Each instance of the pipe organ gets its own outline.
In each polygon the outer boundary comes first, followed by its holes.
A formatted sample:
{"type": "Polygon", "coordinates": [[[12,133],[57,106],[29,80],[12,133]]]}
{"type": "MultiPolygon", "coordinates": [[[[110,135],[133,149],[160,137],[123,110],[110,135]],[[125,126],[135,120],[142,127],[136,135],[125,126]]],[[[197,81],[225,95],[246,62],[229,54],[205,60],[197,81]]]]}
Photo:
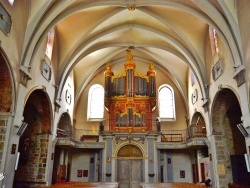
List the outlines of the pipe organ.
{"type": "Polygon", "coordinates": [[[133,56],[129,50],[127,52],[124,72],[114,75],[111,70],[111,66],[110,62],[106,63],[105,80],[105,106],[109,113],[109,130],[113,131],[126,132],[141,132],[148,131],[152,130],[152,113],[156,105],[156,75],[153,62],[149,63],[149,68],[146,75],[141,74],[136,71],[136,65],[133,60],[133,56]]]}

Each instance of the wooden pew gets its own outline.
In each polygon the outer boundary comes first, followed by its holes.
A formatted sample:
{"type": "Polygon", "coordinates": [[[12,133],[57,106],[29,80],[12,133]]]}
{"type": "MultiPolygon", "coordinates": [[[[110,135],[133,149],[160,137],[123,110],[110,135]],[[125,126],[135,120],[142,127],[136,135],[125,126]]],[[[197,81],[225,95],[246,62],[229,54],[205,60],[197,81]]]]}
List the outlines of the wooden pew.
{"type": "Polygon", "coordinates": [[[250,188],[250,185],[239,185],[231,183],[229,183],[228,186],[228,188],[250,188]]]}
{"type": "Polygon", "coordinates": [[[203,185],[195,184],[191,183],[187,183],[183,182],[185,183],[179,182],[181,183],[141,183],[140,186],[142,188],[204,188],[207,186],[203,185]]]}
{"type": "Polygon", "coordinates": [[[87,188],[91,188],[95,187],[104,188],[118,188],[118,183],[116,182],[65,182],[63,183],[58,183],[54,185],[42,187],[36,187],[39,188],[84,188],[82,187],[87,188]]]}

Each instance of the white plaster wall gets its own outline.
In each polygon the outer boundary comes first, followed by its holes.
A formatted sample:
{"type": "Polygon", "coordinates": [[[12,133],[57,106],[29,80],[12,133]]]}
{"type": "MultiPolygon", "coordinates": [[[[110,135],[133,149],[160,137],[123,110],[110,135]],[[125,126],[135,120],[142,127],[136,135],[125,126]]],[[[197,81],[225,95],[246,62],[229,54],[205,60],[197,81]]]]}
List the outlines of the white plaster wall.
{"type": "Polygon", "coordinates": [[[71,168],[70,181],[76,181],[87,182],[89,178],[87,177],[77,177],[77,174],[78,170],[88,170],[88,177],[89,175],[89,171],[90,155],[88,153],[82,152],[75,152],[73,153],[72,154],[72,164],[71,168]]]}
{"type": "Polygon", "coordinates": [[[181,151],[179,152],[173,152],[172,155],[173,173],[173,181],[176,182],[190,182],[190,184],[193,180],[192,173],[192,167],[191,158],[189,154],[189,153],[181,151]],[[183,170],[185,171],[185,178],[180,178],[180,171],[183,170]]]}

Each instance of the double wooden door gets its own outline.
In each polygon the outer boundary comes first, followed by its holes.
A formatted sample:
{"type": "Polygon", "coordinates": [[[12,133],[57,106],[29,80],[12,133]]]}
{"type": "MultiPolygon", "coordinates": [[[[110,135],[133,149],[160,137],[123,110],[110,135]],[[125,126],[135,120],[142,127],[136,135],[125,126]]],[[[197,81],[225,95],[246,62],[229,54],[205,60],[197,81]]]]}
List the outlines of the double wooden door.
{"type": "Polygon", "coordinates": [[[140,183],[142,179],[142,161],[138,159],[118,159],[118,171],[117,175],[119,184],[119,188],[140,188],[140,183]]]}

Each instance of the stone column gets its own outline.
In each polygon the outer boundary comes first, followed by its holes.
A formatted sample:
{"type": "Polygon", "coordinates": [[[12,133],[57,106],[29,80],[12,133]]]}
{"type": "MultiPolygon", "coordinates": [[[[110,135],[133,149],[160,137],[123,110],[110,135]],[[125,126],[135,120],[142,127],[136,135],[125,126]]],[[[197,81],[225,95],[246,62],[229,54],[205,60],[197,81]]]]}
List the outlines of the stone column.
{"type": "Polygon", "coordinates": [[[155,165],[157,165],[157,160],[155,156],[155,148],[154,144],[155,138],[147,138],[148,144],[148,149],[147,147],[148,153],[148,174],[144,174],[147,176],[149,176],[149,182],[155,182],[156,173],[155,169],[155,165]]]}
{"type": "Polygon", "coordinates": [[[106,164],[106,171],[104,175],[106,176],[106,182],[112,182],[112,178],[113,180],[112,175],[114,178],[115,173],[114,175],[115,172],[112,169],[112,151],[113,153],[112,148],[112,138],[113,140],[112,136],[109,138],[107,138],[106,145],[106,163],[103,164],[106,164]]]}

